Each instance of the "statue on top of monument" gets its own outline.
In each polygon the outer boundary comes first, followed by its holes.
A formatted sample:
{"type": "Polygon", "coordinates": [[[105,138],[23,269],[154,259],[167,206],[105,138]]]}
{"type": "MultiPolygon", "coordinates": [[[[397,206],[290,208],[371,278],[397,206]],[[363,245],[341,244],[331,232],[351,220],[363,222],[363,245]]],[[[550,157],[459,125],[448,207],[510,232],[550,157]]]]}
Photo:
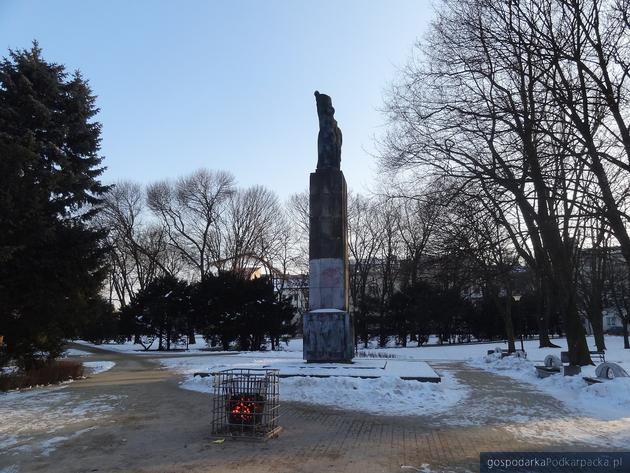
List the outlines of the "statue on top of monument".
{"type": "Polygon", "coordinates": [[[334,117],[334,110],[330,96],[315,91],[316,102],[320,128],[318,136],[318,156],[317,169],[323,169],[327,168],[340,169],[342,138],[342,134],[334,117]]]}

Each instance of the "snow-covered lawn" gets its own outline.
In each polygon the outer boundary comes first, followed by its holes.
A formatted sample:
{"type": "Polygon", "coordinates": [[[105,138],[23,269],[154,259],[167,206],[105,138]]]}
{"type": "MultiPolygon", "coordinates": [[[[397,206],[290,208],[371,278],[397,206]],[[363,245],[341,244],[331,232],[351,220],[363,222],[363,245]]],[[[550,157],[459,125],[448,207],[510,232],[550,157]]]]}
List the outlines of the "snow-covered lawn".
{"type": "Polygon", "coordinates": [[[201,335],[196,335],[195,339],[196,343],[188,345],[188,350],[185,351],[186,346],[173,346],[174,351],[157,351],[158,343],[157,339],[146,351],[143,345],[131,342],[119,343],[110,343],[96,344],[88,342],[84,340],[73,340],[73,342],[90,347],[103,349],[121,353],[137,354],[155,356],[168,355],[182,351],[196,353],[205,353],[211,351],[216,354],[216,348],[210,348],[201,335]]]}
{"type": "MultiPolygon", "coordinates": [[[[472,359],[478,359],[487,354],[487,351],[496,347],[507,348],[507,344],[499,342],[489,342],[491,343],[476,344],[430,345],[418,347],[400,348],[391,347],[379,349],[365,349],[359,348],[360,352],[376,354],[380,353],[396,355],[397,358],[407,358],[428,361],[466,361],[472,359]]],[[[559,356],[561,351],[567,351],[566,339],[553,339],[552,342],[561,348],[538,348],[539,344],[538,340],[524,340],[524,347],[530,360],[542,362],[547,355],[551,354],[559,356]]],[[[606,356],[607,361],[630,365],[630,350],[623,350],[623,338],[618,336],[606,336],[605,339],[607,347],[606,356]]],[[[591,350],[595,350],[595,345],[593,337],[587,337],[587,341],[591,350]]],[[[520,349],[520,341],[516,340],[516,348],[520,349]]],[[[624,369],[630,372],[629,368],[624,369]]]]}
{"type": "Polygon", "coordinates": [[[65,390],[67,384],[55,387],[31,389],[0,394],[0,457],[8,458],[12,454],[26,451],[33,455],[47,455],[53,451],[56,445],[89,430],[88,427],[67,433],[67,429],[75,428],[82,424],[93,422],[104,416],[113,409],[119,400],[119,396],[104,395],[96,396],[88,400],[81,399],[76,395],[65,390]],[[59,433],[64,430],[64,434],[59,433]]]}
{"type": "MultiPolygon", "coordinates": [[[[26,452],[30,455],[39,456],[47,456],[63,443],[96,428],[92,426],[79,428],[83,425],[95,422],[114,409],[121,397],[109,395],[98,395],[88,400],[65,390],[71,381],[67,381],[61,385],[26,389],[0,394],[0,456],[9,462],[12,455],[26,452]]],[[[116,363],[109,361],[87,361],[83,363],[89,375],[101,373],[114,367],[116,363]]],[[[0,473],[11,470],[12,466],[4,468],[0,465],[0,473]]],[[[74,353],[69,356],[78,355],[74,353]]]]}

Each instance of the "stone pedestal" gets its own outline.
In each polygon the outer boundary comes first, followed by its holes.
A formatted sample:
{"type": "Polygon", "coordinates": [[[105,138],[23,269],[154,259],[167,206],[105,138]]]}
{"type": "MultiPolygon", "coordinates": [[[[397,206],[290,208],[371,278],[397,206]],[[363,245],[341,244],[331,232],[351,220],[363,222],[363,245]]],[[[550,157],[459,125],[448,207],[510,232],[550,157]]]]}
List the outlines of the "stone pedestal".
{"type": "Polygon", "coordinates": [[[310,174],[310,224],[309,247],[309,304],[310,312],[304,315],[304,342],[303,357],[310,362],[349,362],[352,358],[354,349],[352,324],[348,310],[348,288],[349,284],[347,238],[347,192],[345,179],[341,170],[334,168],[324,168],[310,174]]]}
{"type": "Polygon", "coordinates": [[[338,362],[351,362],[354,354],[351,319],[347,312],[339,310],[329,309],[325,310],[316,310],[304,314],[303,323],[303,355],[307,362],[321,362],[325,363],[338,362]]]}

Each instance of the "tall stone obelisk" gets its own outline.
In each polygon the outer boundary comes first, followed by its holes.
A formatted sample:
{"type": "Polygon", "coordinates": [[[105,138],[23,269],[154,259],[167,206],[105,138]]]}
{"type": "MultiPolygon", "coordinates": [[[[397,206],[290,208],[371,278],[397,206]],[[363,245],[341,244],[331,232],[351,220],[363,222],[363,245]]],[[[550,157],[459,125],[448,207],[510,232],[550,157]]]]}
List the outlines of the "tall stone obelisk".
{"type": "Polygon", "coordinates": [[[318,136],[318,159],[316,171],[310,174],[310,220],[309,243],[309,312],[304,315],[303,324],[303,357],[308,362],[351,362],[354,353],[353,330],[350,316],[348,312],[348,284],[347,215],[347,190],[344,176],[340,168],[342,135],[334,116],[331,97],[315,92],[320,129],[318,136]]]}

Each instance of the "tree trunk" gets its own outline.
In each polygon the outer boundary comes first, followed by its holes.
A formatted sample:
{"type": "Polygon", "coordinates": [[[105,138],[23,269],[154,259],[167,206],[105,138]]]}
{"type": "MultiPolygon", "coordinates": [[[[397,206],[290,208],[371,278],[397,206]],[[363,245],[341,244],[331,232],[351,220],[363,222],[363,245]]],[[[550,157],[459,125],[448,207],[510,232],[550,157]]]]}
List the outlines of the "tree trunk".
{"type": "Polygon", "coordinates": [[[593,364],[590,356],[585,333],[577,307],[575,283],[568,253],[568,249],[558,233],[557,223],[547,215],[541,222],[540,228],[550,261],[552,290],[557,296],[555,300],[563,318],[566,334],[570,364],[576,366],[583,366],[593,364]]]}
{"type": "Polygon", "coordinates": [[[570,364],[576,366],[592,365],[593,363],[590,357],[588,346],[586,340],[585,331],[580,319],[574,295],[565,285],[562,298],[559,301],[561,305],[561,314],[563,315],[569,355],[570,364]]]}
{"type": "Polygon", "coordinates": [[[549,335],[549,323],[552,311],[552,297],[550,293],[548,284],[545,281],[542,275],[539,279],[539,290],[537,312],[537,318],[539,337],[539,348],[559,348],[559,346],[551,342],[549,335]]]}
{"type": "Polygon", "coordinates": [[[508,352],[513,354],[516,350],[515,345],[515,341],[514,326],[512,318],[512,309],[511,296],[509,293],[506,298],[505,304],[503,312],[506,334],[508,345],[508,352]]]}
{"type": "Polygon", "coordinates": [[[589,311],[589,320],[591,324],[595,341],[596,347],[598,351],[603,351],[606,349],[603,331],[603,323],[601,305],[601,301],[598,305],[596,301],[593,301],[590,306],[589,311]]]}
{"type": "Polygon", "coordinates": [[[601,252],[600,248],[594,249],[591,257],[590,272],[590,279],[591,289],[589,297],[587,298],[588,306],[588,317],[592,327],[597,351],[602,351],[606,350],[603,331],[603,319],[602,315],[603,309],[602,295],[603,291],[603,280],[606,269],[601,252]]]}
{"type": "Polygon", "coordinates": [[[360,324],[361,336],[362,339],[364,344],[364,348],[367,349],[369,348],[369,335],[367,319],[367,314],[362,312],[360,316],[360,320],[361,320],[360,324]]]}
{"type": "Polygon", "coordinates": [[[628,319],[629,318],[626,317],[622,318],[623,333],[624,341],[624,349],[630,349],[630,344],[628,326],[628,319]]]}

